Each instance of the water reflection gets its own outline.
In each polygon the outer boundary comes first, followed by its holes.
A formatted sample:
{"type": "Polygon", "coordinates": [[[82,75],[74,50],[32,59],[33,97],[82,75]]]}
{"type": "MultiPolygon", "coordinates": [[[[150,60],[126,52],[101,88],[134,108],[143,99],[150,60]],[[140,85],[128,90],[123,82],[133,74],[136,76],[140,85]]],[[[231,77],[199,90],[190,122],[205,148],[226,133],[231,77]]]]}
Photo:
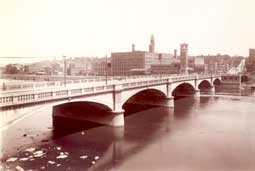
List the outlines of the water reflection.
{"type": "Polygon", "coordinates": [[[53,131],[52,140],[44,144],[36,144],[36,151],[40,151],[44,154],[38,157],[32,152],[27,152],[25,148],[14,156],[17,158],[14,162],[5,162],[6,158],[1,161],[5,163],[5,169],[13,169],[17,166],[19,166],[26,170],[32,169],[61,170],[105,170],[107,168],[113,168],[121,164],[121,162],[137,153],[153,141],[158,139],[157,133],[162,129],[168,131],[170,130],[169,126],[171,111],[167,108],[157,108],[154,106],[148,106],[131,104],[126,106],[127,112],[124,114],[128,117],[125,118],[125,127],[116,128],[100,125],[85,121],[80,122],[74,121],[69,121],[69,129],[63,129],[63,131],[58,130],[58,132],[53,131]],[[67,155],[62,159],[57,159],[60,154],[67,155]],[[97,155],[100,159],[94,159],[97,155]]]}
{"type": "Polygon", "coordinates": [[[116,128],[101,125],[88,128],[89,123],[79,125],[81,129],[58,135],[45,144],[37,144],[36,148],[34,152],[28,152],[23,150],[13,156],[18,158],[13,162],[6,162],[7,157],[2,161],[5,165],[5,169],[14,169],[18,165],[26,170],[89,170],[155,170],[159,169],[166,170],[187,170],[192,169],[197,170],[238,169],[245,170],[255,168],[254,153],[254,145],[255,139],[254,134],[249,134],[248,140],[246,130],[247,129],[254,132],[252,121],[254,121],[252,103],[245,103],[243,100],[240,106],[237,105],[241,102],[227,98],[223,99],[219,98],[204,97],[198,98],[189,97],[175,100],[175,108],[166,108],[131,104],[126,106],[126,114],[124,127],[116,128]],[[35,151],[42,151],[43,155],[37,158],[34,154],[35,151]],[[241,111],[246,108],[248,108],[247,113],[241,111]],[[251,128],[246,128],[246,121],[251,128]],[[26,161],[23,161],[25,158],[30,158],[26,161]],[[228,107],[232,105],[232,109],[228,107]]]}
{"type": "Polygon", "coordinates": [[[190,97],[188,98],[180,98],[177,100],[175,100],[174,105],[174,116],[176,119],[185,117],[189,117],[192,110],[197,105],[197,101],[200,99],[195,97],[190,97]]]}

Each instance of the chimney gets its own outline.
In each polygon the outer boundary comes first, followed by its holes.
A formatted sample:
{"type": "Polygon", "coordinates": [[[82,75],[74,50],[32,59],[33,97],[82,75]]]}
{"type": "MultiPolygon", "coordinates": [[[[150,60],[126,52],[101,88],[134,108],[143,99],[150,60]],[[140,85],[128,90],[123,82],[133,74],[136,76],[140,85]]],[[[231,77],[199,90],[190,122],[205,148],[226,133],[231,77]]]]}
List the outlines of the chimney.
{"type": "Polygon", "coordinates": [[[177,50],[175,48],[174,53],[174,58],[177,59],[177,50]]]}
{"type": "Polygon", "coordinates": [[[135,44],[132,44],[132,52],[136,51],[135,50],[135,44]]]}

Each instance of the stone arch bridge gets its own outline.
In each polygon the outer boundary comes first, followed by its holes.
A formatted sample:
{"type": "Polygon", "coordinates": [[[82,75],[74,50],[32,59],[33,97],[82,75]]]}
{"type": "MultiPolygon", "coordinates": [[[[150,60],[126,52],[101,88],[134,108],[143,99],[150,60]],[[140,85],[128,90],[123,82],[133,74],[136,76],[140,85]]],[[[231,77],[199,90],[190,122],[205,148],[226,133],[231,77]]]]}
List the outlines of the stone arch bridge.
{"type": "Polygon", "coordinates": [[[123,106],[128,102],[145,104],[158,105],[157,99],[162,99],[166,102],[159,104],[169,107],[174,107],[174,98],[177,96],[188,95],[199,96],[201,91],[207,91],[214,92],[215,86],[221,82],[221,77],[212,75],[187,75],[185,76],[178,76],[161,79],[157,78],[145,80],[138,80],[126,82],[121,81],[117,84],[113,85],[108,85],[74,88],[73,89],[67,88],[59,88],[47,90],[33,91],[19,91],[6,94],[2,93],[0,97],[0,108],[6,108],[41,104],[43,103],[52,106],[53,124],[57,125],[59,118],[83,120],[84,115],[88,112],[106,111],[104,115],[88,117],[85,119],[92,121],[113,126],[124,126],[124,113],[123,106]]]}

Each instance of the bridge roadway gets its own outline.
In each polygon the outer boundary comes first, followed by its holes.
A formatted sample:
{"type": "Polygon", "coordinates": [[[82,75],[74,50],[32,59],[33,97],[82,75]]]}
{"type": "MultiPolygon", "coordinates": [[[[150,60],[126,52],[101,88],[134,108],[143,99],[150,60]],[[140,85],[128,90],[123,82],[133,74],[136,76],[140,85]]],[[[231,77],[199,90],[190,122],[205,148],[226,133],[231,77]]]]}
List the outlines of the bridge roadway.
{"type": "MultiPolygon", "coordinates": [[[[101,118],[87,118],[89,120],[113,126],[124,126],[124,115],[123,105],[134,96],[142,92],[155,93],[153,92],[161,93],[167,101],[166,106],[170,107],[174,107],[174,98],[175,92],[179,87],[186,88],[192,88],[195,96],[199,96],[200,92],[199,88],[203,85],[209,85],[207,88],[214,92],[214,83],[216,79],[221,80],[221,77],[216,75],[183,75],[173,77],[161,78],[155,77],[151,78],[129,79],[110,82],[108,86],[103,82],[100,84],[86,86],[78,84],[76,86],[68,87],[59,87],[43,89],[11,91],[0,93],[0,108],[10,108],[15,106],[16,108],[30,106],[35,106],[43,103],[52,106],[53,122],[54,124],[54,118],[59,118],[61,117],[75,119],[82,119],[83,116],[79,114],[75,116],[69,112],[64,111],[65,107],[70,104],[81,103],[93,103],[110,112],[110,114],[101,118]]],[[[152,99],[151,103],[156,104],[156,101],[152,99]]],[[[84,113],[87,111],[81,111],[84,113]]],[[[139,103],[144,103],[140,101],[139,103]]]]}

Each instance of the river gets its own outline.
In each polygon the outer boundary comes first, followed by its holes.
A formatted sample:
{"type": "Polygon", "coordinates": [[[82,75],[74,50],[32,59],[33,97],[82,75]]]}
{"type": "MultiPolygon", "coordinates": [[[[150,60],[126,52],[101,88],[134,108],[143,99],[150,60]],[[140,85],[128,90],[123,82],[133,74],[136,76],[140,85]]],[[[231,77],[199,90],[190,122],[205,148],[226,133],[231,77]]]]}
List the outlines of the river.
{"type": "Polygon", "coordinates": [[[176,100],[174,108],[151,107],[143,107],[143,110],[139,110],[140,107],[129,106],[132,110],[126,114],[124,127],[116,128],[105,126],[97,126],[93,125],[93,128],[83,128],[76,132],[67,132],[56,135],[53,131],[51,114],[47,108],[32,114],[2,131],[2,139],[1,170],[47,170],[51,171],[76,170],[100,170],[110,171],[119,170],[132,171],[143,171],[141,170],[160,171],[167,170],[176,171],[191,170],[202,171],[255,170],[255,96],[229,96],[217,95],[215,96],[203,96],[199,98],[189,97],[176,100]]]}

